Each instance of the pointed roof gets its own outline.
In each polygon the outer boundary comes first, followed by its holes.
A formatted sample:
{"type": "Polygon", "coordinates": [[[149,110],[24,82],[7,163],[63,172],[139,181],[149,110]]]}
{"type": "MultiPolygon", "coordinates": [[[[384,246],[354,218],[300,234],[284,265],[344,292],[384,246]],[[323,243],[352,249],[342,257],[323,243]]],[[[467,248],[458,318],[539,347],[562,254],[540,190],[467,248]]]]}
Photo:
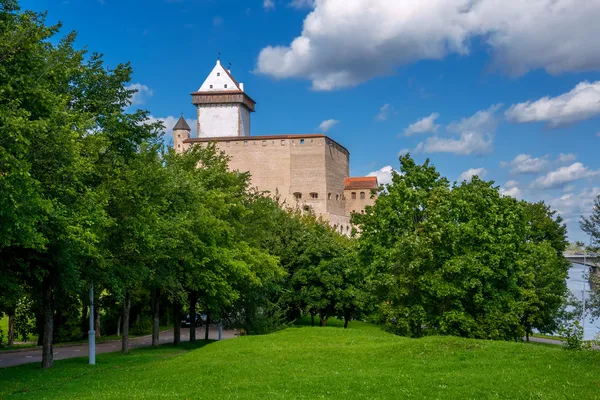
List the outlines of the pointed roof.
{"type": "Polygon", "coordinates": [[[191,131],[191,128],[183,117],[181,115],[178,121],[174,127],[173,130],[184,130],[191,131]]]}
{"type": "Polygon", "coordinates": [[[210,92],[233,91],[237,91],[242,92],[241,87],[228,70],[222,66],[220,60],[217,60],[216,65],[206,79],[197,92],[210,92]]]}

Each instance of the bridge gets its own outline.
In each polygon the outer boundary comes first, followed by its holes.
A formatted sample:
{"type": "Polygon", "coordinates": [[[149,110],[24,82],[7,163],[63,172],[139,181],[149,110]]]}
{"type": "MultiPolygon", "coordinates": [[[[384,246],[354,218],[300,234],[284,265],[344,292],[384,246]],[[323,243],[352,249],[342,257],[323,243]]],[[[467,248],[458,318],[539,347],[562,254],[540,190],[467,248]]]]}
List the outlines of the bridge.
{"type": "Polygon", "coordinates": [[[582,253],[577,253],[573,254],[564,254],[564,257],[572,263],[583,265],[591,267],[595,269],[600,268],[600,264],[599,255],[596,253],[588,253],[586,256],[582,253]]]}

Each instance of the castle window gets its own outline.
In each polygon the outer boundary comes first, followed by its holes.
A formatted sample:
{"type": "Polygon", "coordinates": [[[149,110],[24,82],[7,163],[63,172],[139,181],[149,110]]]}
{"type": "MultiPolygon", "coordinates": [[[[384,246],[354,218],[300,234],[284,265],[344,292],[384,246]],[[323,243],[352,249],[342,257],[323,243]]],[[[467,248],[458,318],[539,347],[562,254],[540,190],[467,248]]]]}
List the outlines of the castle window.
{"type": "Polygon", "coordinates": [[[266,140],[263,140],[262,143],[263,146],[266,146],[266,140]]]}
{"type": "Polygon", "coordinates": [[[361,214],[365,214],[365,210],[363,210],[365,209],[361,210],[361,214]]]}
{"type": "Polygon", "coordinates": [[[348,234],[349,230],[349,226],[346,226],[346,231],[348,234]]]}
{"type": "Polygon", "coordinates": [[[217,72],[217,76],[220,76],[220,72],[217,72]]]}
{"type": "Polygon", "coordinates": [[[336,194],[336,200],[339,200],[339,194],[336,194]]]}
{"type": "Polygon", "coordinates": [[[281,140],[281,145],[284,146],[285,144],[285,140],[281,140]]]}
{"type": "Polygon", "coordinates": [[[213,87],[212,83],[210,86],[211,90],[213,87]]]}
{"type": "Polygon", "coordinates": [[[360,199],[365,199],[365,192],[360,192],[360,199]]]}
{"type": "Polygon", "coordinates": [[[351,197],[354,201],[357,197],[356,192],[352,192],[351,195],[351,197]]]}
{"type": "Polygon", "coordinates": [[[227,88],[227,84],[226,85],[225,83],[224,88],[227,88]]]}
{"type": "Polygon", "coordinates": [[[328,193],[328,200],[331,200],[332,198],[332,194],[330,193],[328,193]]]}
{"type": "Polygon", "coordinates": [[[310,211],[310,207],[306,205],[304,207],[303,205],[303,210],[306,212],[310,211]]]}
{"type": "Polygon", "coordinates": [[[293,195],[296,200],[298,200],[302,199],[302,193],[298,192],[295,192],[293,195]]]}
{"type": "Polygon", "coordinates": [[[227,148],[228,147],[230,146],[230,142],[228,140],[226,143],[227,148]]]}
{"type": "Polygon", "coordinates": [[[313,199],[318,199],[318,193],[314,192],[312,192],[311,194],[310,192],[310,197],[313,199]]]}
{"type": "Polygon", "coordinates": [[[248,141],[244,141],[244,145],[247,146],[248,145],[248,141]]]}
{"type": "Polygon", "coordinates": [[[304,139],[300,139],[300,144],[304,144],[304,139]]]}

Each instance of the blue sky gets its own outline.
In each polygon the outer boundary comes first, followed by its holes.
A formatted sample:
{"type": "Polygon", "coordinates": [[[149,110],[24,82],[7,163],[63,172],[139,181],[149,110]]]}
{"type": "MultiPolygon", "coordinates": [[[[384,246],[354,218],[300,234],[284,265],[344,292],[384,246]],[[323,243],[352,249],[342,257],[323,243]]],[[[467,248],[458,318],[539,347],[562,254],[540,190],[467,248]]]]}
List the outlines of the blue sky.
{"type": "Polygon", "coordinates": [[[448,178],[455,181],[477,173],[501,186],[504,193],[529,200],[546,200],[566,218],[571,239],[584,240],[577,223],[580,214],[590,212],[593,200],[600,192],[600,161],[595,150],[600,146],[600,40],[600,0],[419,0],[175,0],[21,0],[23,8],[48,11],[48,22],[63,21],[63,32],[77,30],[79,45],[104,54],[108,67],[130,60],[135,71],[132,82],[140,89],[133,106],[148,109],[153,117],[172,124],[182,111],[189,121],[196,117],[189,93],[198,89],[214,65],[219,51],[224,65],[232,62],[232,73],[258,105],[252,117],[252,135],[324,132],[351,151],[351,175],[377,174],[381,180],[389,179],[391,168],[398,168],[398,154],[408,150],[420,163],[427,158],[448,178]]]}

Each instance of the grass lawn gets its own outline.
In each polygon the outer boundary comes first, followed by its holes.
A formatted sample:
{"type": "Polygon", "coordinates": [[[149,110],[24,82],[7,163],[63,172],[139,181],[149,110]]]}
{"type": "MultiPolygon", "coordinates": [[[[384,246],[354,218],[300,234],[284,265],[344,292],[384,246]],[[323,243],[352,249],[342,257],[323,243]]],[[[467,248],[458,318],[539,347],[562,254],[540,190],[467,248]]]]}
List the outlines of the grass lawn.
{"type": "Polygon", "coordinates": [[[98,365],[88,367],[86,358],[57,361],[54,369],[42,372],[36,364],[0,369],[0,398],[33,398],[37,399],[80,398],[109,399],[134,398],[286,398],[445,399],[487,399],[492,398],[515,399],[600,399],[600,352],[568,352],[557,346],[536,346],[523,343],[494,342],[435,336],[418,339],[409,339],[388,334],[369,324],[353,322],[347,330],[336,327],[293,327],[271,335],[242,337],[221,342],[199,343],[200,348],[164,346],[156,350],[148,349],[135,350],[129,356],[116,353],[98,355],[98,365]]]}

